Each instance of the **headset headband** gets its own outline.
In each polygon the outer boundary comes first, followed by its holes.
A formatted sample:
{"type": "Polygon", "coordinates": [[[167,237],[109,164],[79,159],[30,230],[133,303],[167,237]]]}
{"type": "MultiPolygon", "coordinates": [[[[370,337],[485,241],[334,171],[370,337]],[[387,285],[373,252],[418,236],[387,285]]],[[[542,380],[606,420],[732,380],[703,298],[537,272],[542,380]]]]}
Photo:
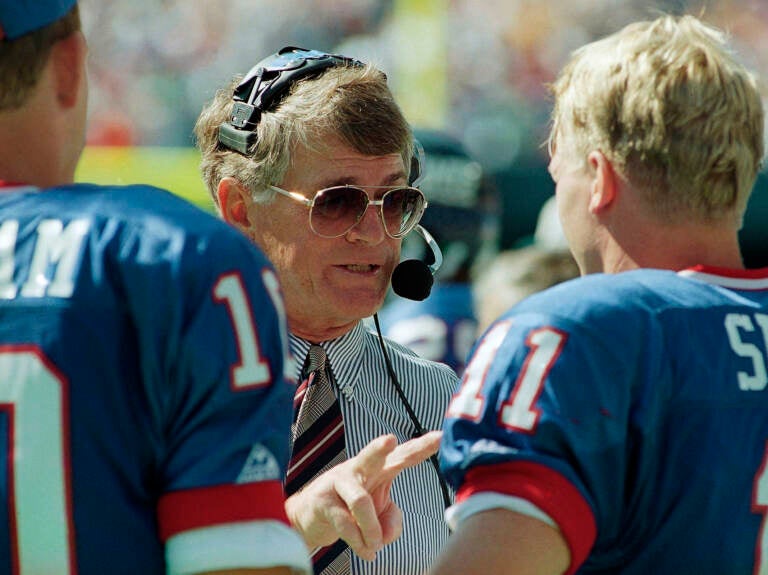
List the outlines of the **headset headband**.
{"type": "Polygon", "coordinates": [[[318,75],[326,69],[335,66],[365,66],[361,61],[345,56],[289,46],[266,58],[254,66],[245,76],[235,90],[233,96],[234,104],[230,120],[219,127],[218,140],[224,146],[245,155],[257,139],[255,129],[263,112],[273,109],[287,93],[292,84],[301,79],[318,75]]]}

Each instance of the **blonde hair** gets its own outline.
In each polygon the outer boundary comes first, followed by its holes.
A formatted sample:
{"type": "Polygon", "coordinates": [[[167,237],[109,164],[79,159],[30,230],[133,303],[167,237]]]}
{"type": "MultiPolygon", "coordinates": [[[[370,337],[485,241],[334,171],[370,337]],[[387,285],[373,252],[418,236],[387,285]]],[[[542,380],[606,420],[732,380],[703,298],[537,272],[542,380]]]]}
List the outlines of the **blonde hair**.
{"type": "Polygon", "coordinates": [[[218,127],[229,118],[233,105],[232,97],[241,77],[236,77],[228,87],[217,92],[215,97],[203,110],[195,126],[196,141],[202,155],[201,170],[204,181],[215,202],[218,183],[223,177],[234,177],[248,188],[256,201],[268,202],[275,194],[267,188],[281,182],[290,165],[292,151],[298,144],[314,149],[322,149],[323,144],[335,139],[366,155],[383,155],[400,152],[408,172],[413,151],[413,134],[389,88],[383,73],[369,65],[331,67],[317,77],[302,79],[292,86],[289,93],[273,110],[262,113],[257,129],[258,140],[246,156],[223,147],[218,142],[218,127]]]}
{"type": "Polygon", "coordinates": [[[571,144],[569,150],[585,158],[591,150],[600,150],[625,177],[642,193],[645,201],[663,221],[695,220],[699,222],[730,221],[739,226],[763,158],[764,111],[756,78],[738,62],[728,49],[724,33],[690,15],[678,17],[666,15],[653,21],[635,23],[604,39],[585,46],[575,52],[552,87],[555,98],[550,144],[559,145],[562,137],[571,144]]]}

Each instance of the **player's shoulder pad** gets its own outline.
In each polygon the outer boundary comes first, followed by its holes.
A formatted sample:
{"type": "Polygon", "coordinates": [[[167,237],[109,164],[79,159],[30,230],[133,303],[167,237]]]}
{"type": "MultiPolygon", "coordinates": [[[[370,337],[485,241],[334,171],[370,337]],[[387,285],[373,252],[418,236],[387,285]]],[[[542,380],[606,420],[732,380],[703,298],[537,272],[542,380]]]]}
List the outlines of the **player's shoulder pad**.
{"type": "Polygon", "coordinates": [[[184,244],[196,246],[195,250],[217,254],[219,260],[230,258],[236,262],[243,256],[255,257],[259,265],[269,265],[266,258],[250,239],[241,232],[214,214],[199,207],[165,189],[143,184],[117,185],[75,184],[78,200],[75,208],[82,214],[91,214],[95,217],[122,221],[142,230],[141,239],[149,241],[162,241],[170,238],[183,239],[184,244]],[[226,251],[220,249],[226,244],[226,251]]]}

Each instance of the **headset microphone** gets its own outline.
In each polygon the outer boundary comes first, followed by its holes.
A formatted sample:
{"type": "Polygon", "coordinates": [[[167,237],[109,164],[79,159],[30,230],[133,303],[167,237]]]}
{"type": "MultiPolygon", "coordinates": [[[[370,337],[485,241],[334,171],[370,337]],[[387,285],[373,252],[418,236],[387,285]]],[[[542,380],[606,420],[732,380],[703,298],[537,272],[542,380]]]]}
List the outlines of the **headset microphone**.
{"type": "Polygon", "coordinates": [[[433,276],[442,264],[443,258],[441,249],[430,233],[419,224],[414,229],[426,242],[434,256],[434,263],[429,265],[420,260],[412,259],[406,260],[398,264],[393,271],[391,282],[393,291],[401,297],[421,302],[429,296],[433,283],[433,276]]]}

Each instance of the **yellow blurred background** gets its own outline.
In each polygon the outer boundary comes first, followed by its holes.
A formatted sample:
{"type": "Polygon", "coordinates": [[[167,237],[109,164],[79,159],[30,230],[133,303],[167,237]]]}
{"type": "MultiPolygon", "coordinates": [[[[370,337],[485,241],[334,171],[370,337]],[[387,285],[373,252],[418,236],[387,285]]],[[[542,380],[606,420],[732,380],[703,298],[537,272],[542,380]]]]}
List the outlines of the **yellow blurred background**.
{"type": "Polygon", "coordinates": [[[213,204],[203,183],[199,171],[199,152],[194,148],[155,146],[133,147],[111,146],[87,146],[81,160],[76,173],[76,181],[83,182],[123,185],[138,183],[150,184],[172,191],[204,209],[213,212],[213,204]]]}

